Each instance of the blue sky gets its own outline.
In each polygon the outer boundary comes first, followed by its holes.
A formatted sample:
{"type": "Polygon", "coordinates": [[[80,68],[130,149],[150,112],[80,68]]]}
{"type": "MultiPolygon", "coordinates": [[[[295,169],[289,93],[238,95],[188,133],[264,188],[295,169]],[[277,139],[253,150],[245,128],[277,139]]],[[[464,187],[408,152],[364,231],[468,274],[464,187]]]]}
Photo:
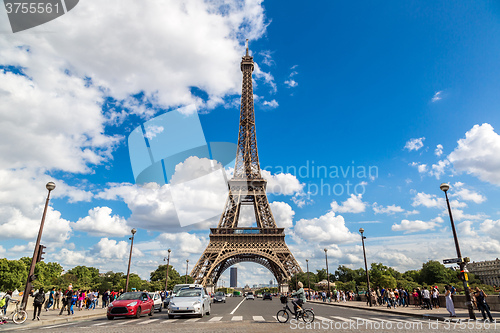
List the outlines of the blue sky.
{"type": "MultiPolygon", "coordinates": [[[[0,10],[0,116],[0,232],[5,236],[0,244],[0,256],[12,259],[31,255],[46,194],[44,184],[52,179],[56,184],[42,242],[48,246],[46,260],[60,261],[66,270],[81,263],[105,270],[126,271],[129,230],[137,227],[133,271],[146,278],[172,247],[172,263],[184,273],[186,258],[195,263],[208,243],[208,227],[216,224],[225,195],[202,183],[185,188],[191,196],[183,201],[185,212],[199,219],[203,211],[215,218],[208,222],[180,227],[171,185],[136,185],[130,162],[128,137],[134,129],[170,111],[199,118],[206,142],[237,142],[241,81],[240,63],[246,37],[257,66],[253,74],[259,158],[269,185],[269,199],[278,225],[286,228],[288,244],[304,270],[306,258],[312,271],[324,267],[324,247],[329,249],[331,271],[341,264],[355,268],[362,267],[358,228],[365,228],[369,262],[382,262],[403,271],[420,267],[423,261],[455,257],[448,217],[439,183],[450,182],[450,194],[463,254],[477,261],[497,258],[500,248],[500,212],[497,206],[500,182],[499,90],[500,6],[495,2],[334,2],[298,2],[224,1],[219,7],[196,0],[137,3],[121,0],[103,2],[86,0],[60,18],[24,32],[12,34],[4,8],[0,10]],[[328,170],[326,177],[311,174],[318,170],[328,170]],[[357,172],[342,175],[340,169],[357,172]]],[[[272,275],[257,264],[239,265],[240,284],[267,283],[272,275]]],[[[181,185],[210,163],[192,156],[178,165],[175,176],[181,185]]],[[[252,224],[251,214],[241,224],[252,224]]],[[[230,176],[231,164],[224,166],[230,176]]]]}

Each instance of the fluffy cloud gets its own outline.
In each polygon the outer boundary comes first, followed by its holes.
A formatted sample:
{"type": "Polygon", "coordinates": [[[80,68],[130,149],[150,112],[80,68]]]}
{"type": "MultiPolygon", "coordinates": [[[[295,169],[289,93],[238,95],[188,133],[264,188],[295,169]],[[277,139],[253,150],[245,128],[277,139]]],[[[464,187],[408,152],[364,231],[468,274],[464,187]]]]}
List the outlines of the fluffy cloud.
{"type": "MultiPolygon", "coordinates": [[[[126,259],[129,255],[130,247],[130,243],[123,241],[118,241],[106,238],[102,238],[98,243],[94,245],[90,252],[98,258],[103,259],[126,259]]],[[[133,256],[141,257],[143,254],[136,245],[133,249],[133,256]]]]}
{"type": "Polygon", "coordinates": [[[432,102],[436,102],[442,99],[441,95],[442,93],[442,91],[437,91],[434,95],[432,99],[431,100],[432,102]]]}
{"type": "Polygon", "coordinates": [[[262,177],[267,180],[267,193],[275,194],[280,195],[293,195],[302,192],[305,184],[299,182],[299,180],[293,175],[289,173],[283,173],[273,174],[266,170],[261,170],[262,177]]]}
{"type": "Polygon", "coordinates": [[[351,195],[347,200],[343,202],[342,202],[340,206],[334,199],[331,204],[331,209],[333,212],[348,213],[359,213],[364,212],[366,207],[366,203],[362,201],[362,194],[354,195],[356,194],[351,194],[351,195]]]}
{"type": "Polygon", "coordinates": [[[386,207],[378,205],[377,202],[374,202],[372,207],[375,214],[387,214],[391,215],[391,214],[404,212],[405,210],[399,206],[393,205],[395,204],[386,207]]]}
{"type": "Polygon", "coordinates": [[[72,224],[74,230],[86,232],[90,235],[95,236],[109,236],[122,237],[129,234],[129,227],[128,227],[125,219],[117,215],[111,216],[112,212],[112,209],[108,207],[96,207],[88,211],[89,215],[84,218],[80,218],[76,223],[72,224]]]}
{"type": "Polygon", "coordinates": [[[423,142],[425,139],[425,137],[420,137],[422,138],[414,138],[407,141],[404,147],[404,149],[408,149],[410,151],[414,150],[417,151],[423,147],[424,146],[423,142]]]}
{"type": "Polygon", "coordinates": [[[443,221],[442,217],[438,217],[426,222],[419,220],[412,221],[406,220],[402,220],[400,224],[393,224],[391,228],[392,231],[404,231],[405,234],[410,233],[427,230],[432,230],[439,226],[443,221]]]}
{"type": "Polygon", "coordinates": [[[435,151],[435,155],[439,157],[442,155],[443,151],[443,146],[440,144],[439,143],[436,147],[435,151]]]}
{"type": "Polygon", "coordinates": [[[162,233],[155,239],[162,244],[168,244],[172,248],[175,244],[175,248],[179,253],[196,254],[201,254],[205,249],[207,245],[207,239],[206,237],[184,232],[179,233],[162,233]]]}
{"type": "Polygon", "coordinates": [[[498,220],[494,221],[490,219],[486,219],[485,221],[481,223],[480,228],[481,232],[490,236],[500,241],[500,220],[498,220]]]}
{"type": "Polygon", "coordinates": [[[291,206],[284,202],[275,201],[270,203],[271,210],[273,213],[274,218],[278,227],[285,228],[289,228],[293,227],[293,218],[295,214],[291,206]]]}
{"type": "Polygon", "coordinates": [[[318,218],[308,219],[302,219],[297,221],[294,229],[297,235],[302,238],[313,243],[330,244],[334,243],[337,244],[349,242],[357,240],[358,236],[350,232],[348,228],[346,227],[344,218],[340,215],[336,216],[334,212],[332,211],[318,218]]]}
{"type": "Polygon", "coordinates": [[[413,198],[412,206],[416,207],[421,205],[428,208],[432,207],[436,207],[440,208],[445,207],[445,199],[440,197],[438,198],[436,195],[432,194],[427,194],[422,192],[418,192],[413,198]]]}
{"type": "Polygon", "coordinates": [[[500,185],[500,136],[495,132],[493,127],[487,123],[480,125],[474,125],[472,129],[465,133],[465,138],[459,140],[458,145],[453,152],[448,155],[448,159],[453,165],[456,170],[468,173],[473,175],[484,181],[489,182],[496,185],[500,185]]]}
{"type": "Polygon", "coordinates": [[[479,204],[485,201],[487,197],[485,197],[479,193],[469,189],[463,187],[464,184],[460,182],[455,182],[454,186],[457,190],[452,194],[449,196],[455,196],[465,201],[471,201],[477,204],[479,204]]]}

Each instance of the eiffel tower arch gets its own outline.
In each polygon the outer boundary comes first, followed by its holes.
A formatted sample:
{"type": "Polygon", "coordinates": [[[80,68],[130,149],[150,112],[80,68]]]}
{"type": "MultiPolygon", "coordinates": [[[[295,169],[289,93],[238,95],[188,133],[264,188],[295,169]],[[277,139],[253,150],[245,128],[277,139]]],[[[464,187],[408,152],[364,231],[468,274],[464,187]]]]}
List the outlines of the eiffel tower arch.
{"type": "Polygon", "coordinates": [[[262,265],[271,271],[280,286],[281,291],[286,291],[288,287],[287,283],[294,274],[302,271],[285,242],[284,228],[278,228],[275,222],[266,193],[267,182],[261,175],[257,146],[252,81],[252,74],[254,67],[253,57],[250,57],[247,45],[246,53],[241,62],[241,70],[243,74],[239,132],[234,174],[232,179],[228,182],[229,188],[229,194],[217,228],[211,228],[209,244],[193,269],[190,274],[196,282],[208,286],[215,285],[223,272],[233,265],[240,262],[252,262],[262,265]],[[256,220],[257,227],[252,228],[238,227],[242,204],[253,206],[256,220]]]}

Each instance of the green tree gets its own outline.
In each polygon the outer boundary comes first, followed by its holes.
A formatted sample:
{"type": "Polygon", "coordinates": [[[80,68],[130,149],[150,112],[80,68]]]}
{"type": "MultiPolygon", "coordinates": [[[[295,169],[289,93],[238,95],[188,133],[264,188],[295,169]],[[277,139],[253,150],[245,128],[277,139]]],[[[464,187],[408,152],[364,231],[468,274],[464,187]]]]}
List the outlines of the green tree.
{"type": "Polygon", "coordinates": [[[23,260],[8,260],[4,258],[0,260],[0,290],[10,290],[21,289],[24,285],[27,279],[28,272],[28,268],[23,260]]]}
{"type": "Polygon", "coordinates": [[[424,283],[428,285],[434,285],[440,283],[446,283],[448,282],[446,268],[444,265],[437,261],[430,260],[422,265],[422,269],[420,271],[420,283],[424,283]]]}
{"type": "MultiPolygon", "coordinates": [[[[150,279],[154,284],[156,290],[164,290],[165,286],[166,271],[167,265],[159,265],[157,269],[150,273],[150,279]]],[[[175,285],[178,284],[184,283],[184,279],[181,279],[180,275],[176,269],[171,265],[169,265],[169,273],[168,280],[169,278],[168,286],[168,290],[172,290],[175,285]]]]}

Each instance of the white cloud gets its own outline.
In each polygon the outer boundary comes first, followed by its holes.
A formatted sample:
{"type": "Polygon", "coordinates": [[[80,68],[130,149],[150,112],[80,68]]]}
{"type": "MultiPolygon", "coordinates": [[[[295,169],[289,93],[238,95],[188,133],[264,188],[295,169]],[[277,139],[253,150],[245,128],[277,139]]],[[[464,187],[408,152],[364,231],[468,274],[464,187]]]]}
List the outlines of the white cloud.
{"type": "Polygon", "coordinates": [[[274,99],[270,101],[265,101],[264,100],[263,105],[267,106],[271,108],[277,108],[279,106],[278,102],[274,99]]]}
{"type": "Polygon", "coordinates": [[[362,194],[354,195],[356,194],[351,194],[351,195],[347,200],[343,202],[342,202],[340,206],[334,199],[331,204],[331,209],[333,212],[348,213],[359,213],[364,212],[366,207],[366,203],[362,201],[362,194]]]}
{"type": "Polygon", "coordinates": [[[270,66],[275,65],[275,61],[272,58],[272,54],[274,53],[269,50],[259,51],[259,55],[263,57],[263,61],[262,61],[265,65],[270,66]]]}
{"type": "Polygon", "coordinates": [[[174,245],[178,253],[197,254],[201,254],[205,249],[207,245],[207,241],[206,237],[200,237],[199,235],[183,232],[179,233],[163,233],[158,236],[156,240],[164,244],[169,244],[169,247],[173,247],[170,244],[174,245]]]}
{"type": "Polygon", "coordinates": [[[435,93],[431,101],[434,102],[435,102],[442,99],[441,95],[442,93],[442,91],[439,91],[435,93]]]}
{"type": "Polygon", "coordinates": [[[277,86],[275,82],[274,83],[274,78],[272,74],[267,72],[262,71],[258,64],[254,62],[254,75],[256,80],[263,80],[265,84],[269,85],[271,88],[270,94],[275,94],[277,91],[277,86]]]}
{"type": "Polygon", "coordinates": [[[416,207],[419,206],[423,206],[428,208],[433,207],[438,207],[440,208],[445,207],[445,199],[440,197],[438,198],[436,195],[432,194],[428,194],[421,192],[419,192],[414,196],[412,206],[416,207]]]}
{"type": "Polygon", "coordinates": [[[158,134],[162,133],[164,131],[164,127],[162,126],[149,125],[146,129],[146,132],[145,137],[150,140],[154,138],[158,134]]]}
{"type": "Polygon", "coordinates": [[[424,146],[423,142],[425,139],[425,137],[420,137],[422,138],[413,138],[406,142],[404,149],[408,149],[410,151],[414,150],[417,151],[423,147],[424,146]]]}
{"type": "Polygon", "coordinates": [[[493,127],[487,123],[480,125],[474,125],[472,129],[465,133],[465,138],[458,140],[458,145],[453,152],[448,155],[448,159],[457,171],[461,171],[475,176],[482,180],[496,185],[500,185],[500,136],[495,132],[493,127]]]}
{"type": "Polygon", "coordinates": [[[487,235],[488,235],[494,238],[499,241],[500,241],[500,220],[498,220],[494,221],[490,219],[486,219],[485,221],[481,223],[480,227],[480,231],[487,235]]]}
{"type": "Polygon", "coordinates": [[[392,231],[404,231],[405,234],[410,233],[427,230],[433,230],[441,224],[443,220],[440,216],[429,221],[425,221],[417,220],[413,221],[407,220],[402,220],[400,224],[393,224],[391,228],[392,231]]]}
{"type": "Polygon", "coordinates": [[[76,230],[86,232],[90,235],[95,236],[109,236],[122,237],[129,234],[129,227],[128,227],[125,219],[117,215],[111,216],[112,212],[112,209],[108,207],[96,207],[88,211],[88,216],[79,219],[76,223],[72,223],[73,229],[76,230]]]}
{"type": "Polygon", "coordinates": [[[456,196],[463,200],[467,201],[471,201],[477,204],[479,204],[485,201],[487,197],[485,197],[479,193],[474,191],[463,187],[463,183],[457,182],[454,187],[458,190],[454,191],[450,196],[456,197],[454,196],[456,196]]]}
{"type": "MultiPolygon", "coordinates": [[[[483,213],[473,214],[469,214],[465,213],[462,209],[453,208],[453,206],[450,202],[450,204],[452,207],[452,211],[453,219],[457,221],[466,220],[482,220],[488,217],[487,215],[483,213]]],[[[444,212],[443,210],[443,215],[448,215],[448,211],[446,209],[444,212]]]]}
{"type": "Polygon", "coordinates": [[[331,243],[339,244],[353,241],[358,239],[358,235],[351,233],[345,225],[345,219],[340,215],[336,216],[334,212],[328,212],[328,213],[318,218],[308,219],[302,219],[296,222],[294,230],[298,236],[310,242],[325,244],[333,244],[331,243]]]}
{"type": "Polygon", "coordinates": [[[435,155],[439,157],[443,154],[443,146],[440,144],[439,143],[436,147],[435,151],[435,155]]]}
{"type": "Polygon", "coordinates": [[[298,84],[295,80],[291,79],[287,79],[289,80],[285,80],[284,82],[289,88],[293,88],[297,86],[298,86],[298,84]]]}
{"type": "Polygon", "coordinates": [[[458,224],[457,223],[458,234],[462,236],[477,236],[477,234],[475,230],[472,226],[473,226],[473,222],[471,221],[464,221],[458,224]]]}
{"type": "MultiPolygon", "coordinates": [[[[118,241],[106,238],[102,238],[98,243],[94,245],[90,252],[97,258],[102,259],[123,259],[128,258],[130,249],[130,243],[125,241],[118,241]]],[[[137,246],[134,246],[132,255],[135,257],[140,257],[144,255],[137,246]]]]}
{"type": "Polygon", "coordinates": [[[291,206],[284,202],[275,201],[270,203],[271,209],[275,220],[278,227],[285,228],[289,228],[293,227],[293,218],[295,214],[291,206]]]}
{"type": "Polygon", "coordinates": [[[437,180],[438,179],[439,179],[441,175],[443,175],[445,171],[445,168],[450,164],[448,160],[440,160],[442,161],[438,161],[438,163],[432,165],[432,170],[428,172],[431,176],[435,176],[437,180]]]}
{"type": "Polygon", "coordinates": [[[293,195],[302,192],[305,184],[299,182],[299,180],[293,175],[289,173],[285,173],[271,174],[271,172],[266,170],[261,170],[262,177],[267,180],[267,193],[279,195],[293,195]]]}
{"type": "Polygon", "coordinates": [[[399,206],[394,205],[390,205],[386,207],[378,205],[377,202],[374,202],[372,206],[373,210],[375,214],[387,214],[392,215],[392,214],[405,212],[405,210],[399,206]]]}

